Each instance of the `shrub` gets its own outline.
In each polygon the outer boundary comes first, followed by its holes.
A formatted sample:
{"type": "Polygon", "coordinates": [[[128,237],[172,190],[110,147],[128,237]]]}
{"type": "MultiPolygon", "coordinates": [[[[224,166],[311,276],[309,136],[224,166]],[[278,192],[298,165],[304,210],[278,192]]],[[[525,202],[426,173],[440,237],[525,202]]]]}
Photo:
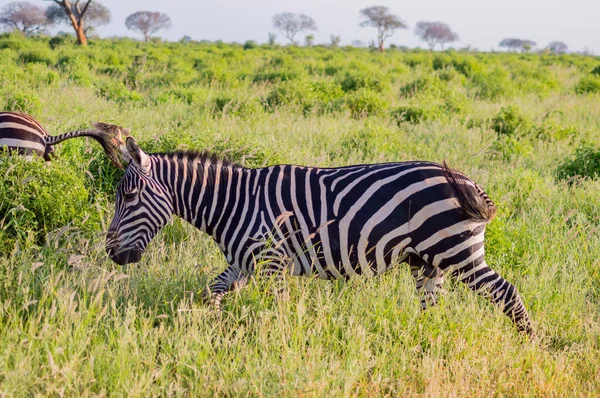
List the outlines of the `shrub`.
{"type": "Polygon", "coordinates": [[[600,78],[595,76],[583,76],[575,86],[575,91],[577,94],[581,94],[600,93],[600,78]]]}
{"type": "Polygon", "coordinates": [[[498,98],[511,96],[514,92],[513,83],[509,78],[508,74],[504,69],[497,67],[490,72],[484,71],[472,72],[470,84],[475,96],[482,99],[490,100],[494,100],[498,98]]]}
{"type": "Polygon", "coordinates": [[[272,89],[264,101],[268,109],[289,105],[295,105],[300,107],[305,112],[316,110],[324,112],[339,110],[343,104],[343,97],[344,93],[339,85],[333,82],[321,81],[312,82],[302,81],[290,81],[279,84],[272,89]]]}
{"type": "Polygon", "coordinates": [[[508,106],[501,108],[500,112],[492,119],[492,128],[499,136],[515,136],[519,133],[528,131],[531,127],[531,122],[524,116],[519,108],[515,106],[508,106]]]}
{"type": "Polygon", "coordinates": [[[364,90],[357,91],[347,96],[345,102],[353,117],[359,117],[373,115],[377,114],[386,109],[388,105],[386,101],[377,93],[371,90],[362,89],[364,90]]]}
{"type": "Polygon", "coordinates": [[[343,91],[348,92],[355,91],[361,89],[367,89],[379,92],[383,92],[389,87],[389,83],[387,79],[384,75],[377,74],[367,70],[350,70],[342,77],[337,80],[343,91]]]}
{"type": "Polygon", "coordinates": [[[17,32],[2,34],[0,37],[0,49],[9,49],[17,51],[23,49],[27,47],[29,43],[27,39],[21,34],[17,32]]]}
{"type": "Polygon", "coordinates": [[[45,234],[67,225],[80,228],[85,226],[89,231],[98,228],[98,216],[91,213],[88,198],[88,192],[85,187],[84,178],[71,170],[64,161],[57,161],[47,164],[37,157],[32,161],[26,161],[23,157],[2,155],[0,159],[0,173],[3,177],[0,181],[0,223],[0,246],[4,252],[11,250],[15,242],[26,240],[42,243],[45,234]]]}
{"type": "Polygon", "coordinates": [[[530,143],[526,141],[519,139],[513,136],[504,136],[506,137],[501,137],[495,141],[493,143],[491,147],[492,152],[490,154],[491,157],[498,157],[505,161],[509,161],[515,156],[526,156],[530,155],[533,149],[530,143]]]}
{"type": "Polygon", "coordinates": [[[241,99],[234,95],[220,94],[213,102],[213,110],[216,115],[223,115],[230,114],[238,116],[248,116],[256,114],[261,111],[261,104],[252,98],[246,99],[241,99]]]}
{"type": "Polygon", "coordinates": [[[299,76],[299,72],[295,70],[291,69],[282,69],[278,70],[269,70],[258,72],[255,74],[252,80],[254,82],[269,82],[271,83],[288,81],[297,79],[299,76]]]}
{"type": "Polygon", "coordinates": [[[57,66],[60,71],[66,74],[69,81],[84,87],[91,87],[94,81],[94,78],[91,73],[90,66],[87,60],[81,56],[73,54],[60,57],[57,63],[57,66]]]}
{"type": "Polygon", "coordinates": [[[49,50],[45,49],[32,49],[34,50],[23,51],[19,56],[19,61],[23,63],[42,63],[46,65],[51,65],[55,63],[55,56],[53,52],[49,50]]]}
{"type": "Polygon", "coordinates": [[[244,50],[248,50],[257,48],[259,46],[253,40],[249,40],[244,43],[243,48],[244,50]]]}
{"type": "Polygon", "coordinates": [[[4,106],[4,110],[8,111],[12,111],[26,113],[34,116],[39,114],[42,110],[42,106],[41,102],[35,94],[17,92],[7,96],[6,101],[4,106]]]}
{"type": "Polygon", "coordinates": [[[600,65],[597,66],[593,69],[592,70],[590,73],[593,75],[600,76],[600,65]]]}
{"type": "Polygon", "coordinates": [[[600,150],[599,150],[588,144],[584,144],[579,146],[572,155],[565,159],[557,166],[556,173],[556,177],[560,180],[567,180],[572,181],[578,178],[598,179],[600,176],[600,150]]]}
{"type": "Polygon", "coordinates": [[[440,96],[446,94],[448,88],[446,84],[434,74],[431,74],[418,78],[402,87],[400,91],[401,96],[406,97],[410,97],[418,95],[427,95],[440,96]]]}
{"type": "Polygon", "coordinates": [[[408,122],[412,124],[417,124],[424,120],[428,120],[434,118],[434,111],[430,108],[428,109],[422,106],[418,105],[407,105],[405,106],[401,106],[392,111],[391,116],[399,123],[404,122],[408,122]]]}
{"type": "Polygon", "coordinates": [[[73,44],[74,42],[71,36],[69,35],[64,34],[62,35],[58,35],[51,38],[48,43],[51,49],[55,50],[56,49],[64,45],[73,44]]]}
{"type": "Polygon", "coordinates": [[[118,103],[133,102],[138,102],[144,100],[141,94],[133,90],[129,90],[123,83],[116,81],[103,82],[105,83],[100,84],[97,91],[99,96],[104,97],[105,99],[114,101],[118,103]]]}
{"type": "Polygon", "coordinates": [[[330,153],[329,156],[332,160],[342,159],[346,160],[353,156],[354,160],[356,157],[362,161],[367,161],[375,155],[375,147],[376,137],[372,130],[367,128],[357,131],[350,132],[345,135],[336,151],[330,153]]]}

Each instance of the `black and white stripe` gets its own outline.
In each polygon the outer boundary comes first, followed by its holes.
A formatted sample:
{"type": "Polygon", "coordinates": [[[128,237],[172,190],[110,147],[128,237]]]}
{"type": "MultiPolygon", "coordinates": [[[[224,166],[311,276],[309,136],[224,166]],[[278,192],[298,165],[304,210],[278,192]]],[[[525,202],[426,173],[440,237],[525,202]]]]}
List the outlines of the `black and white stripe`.
{"type": "Polygon", "coordinates": [[[99,123],[95,124],[96,130],[81,130],[69,132],[54,136],[50,136],[41,124],[29,115],[15,112],[0,112],[0,149],[4,147],[13,152],[27,156],[31,156],[35,155],[44,157],[45,161],[50,161],[54,150],[54,145],[69,139],[80,137],[89,137],[100,143],[109,157],[117,167],[122,167],[117,150],[122,143],[121,131],[118,126],[108,125],[99,123]]]}
{"type": "Polygon", "coordinates": [[[43,156],[46,160],[50,160],[50,156],[53,151],[53,146],[45,144],[49,136],[44,127],[32,117],[25,114],[13,112],[0,112],[0,147],[6,147],[10,150],[26,156],[36,155],[43,156]]]}
{"type": "Polygon", "coordinates": [[[484,235],[486,224],[495,215],[495,206],[479,186],[463,175],[438,164],[426,162],[410,162],[364,165],[324,169],[286,165],[255,169],[234,166],[205,154],[183,153],[147,155],[129,138],[126,147],[133,158],[117,190],[116,213],[108,232],[107,249],[113,260],[120,264],[139,261],[148,243],[175,213],[212,236],[223,252],[230,266],[216,278],[211,288],[212,299],[218,304],[223,294],[255,273],[268,274],[316,275],[323,279],[346,278],[359,274],[376,275],[401,262],[409,263],[419,291],[423,294],[423,306],[434,303],[448,273],[453,275],[475,291],[483,293],[493,302],[500,304],[521,330],[531,332],[529,317],[516,289],[488,266],[484,258],[484,235]]]}

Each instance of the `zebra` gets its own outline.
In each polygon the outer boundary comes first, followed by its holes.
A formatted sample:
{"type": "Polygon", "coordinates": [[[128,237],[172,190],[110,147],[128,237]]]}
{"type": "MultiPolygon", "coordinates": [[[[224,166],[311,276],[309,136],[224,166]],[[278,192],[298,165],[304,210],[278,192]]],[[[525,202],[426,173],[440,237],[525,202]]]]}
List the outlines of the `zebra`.
{"type": "Polygon", "coordinates": [[[488,266],[484,257],[484,234],[487,223],[496,215],[496,205],[475,182],[444,164],[420,161],[355,165],[335,168],[317,168],[292,165],[279,165],[252,169],[232,164],[208,152],[185,151],[149,154],[142,151],[132,137],[128,137],[123,152],[128,165],[117,188],[115,213],[106,235],[106,250],[110,258],[119,265],[139,262],[146,247],[159,230],[167,224],[173,215],[179,216],[212,237],[225,256],[229,265],[208,287],[206,297],[217,309],[225,293],[246,283],[250,276],[281,275],[285,272],[301,276],[316,276],[323,279],[348,278],[358,274],[373,275],[383,273],[400,262],[409,263],[423,307],[435,304],[446,275],[451,275],[500,306],[521,332],[533,335],[530,318],[516,288],[488,266]]]}
{"type": "Polygon", "coordinates": [[[90,137],[99,142],[114,165],[119,168],[123,168],[118,152],[108,147],[122,147],[124,143],[122,136],[129,136],[129,130],[118,126],[101,123],[92,124],[97,130],[80,130],[53,136],[49,135],[42,125],[29,115],[15,112],[0,112],[0,148],[5,147],[10,151],[29,157],[33,155],[41,156],[47,161],[51,161],[54,151],[54,145],[69,139],[83,136],[90,137]]]}

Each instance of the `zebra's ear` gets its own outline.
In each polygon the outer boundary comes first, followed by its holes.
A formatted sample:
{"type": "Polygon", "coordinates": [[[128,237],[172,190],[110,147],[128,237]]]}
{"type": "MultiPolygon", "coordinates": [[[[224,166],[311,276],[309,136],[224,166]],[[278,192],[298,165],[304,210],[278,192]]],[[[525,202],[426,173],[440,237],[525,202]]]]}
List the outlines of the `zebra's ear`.
{"type": "Polygon", "coordinates": [[[135,140],[131,137],[126,137],[126,147],[127,151],[131,158],[131,160],[135,166],[145,173],[149,175],[150,169],[150,159],[148,155],[140,149],[135,140]]]}

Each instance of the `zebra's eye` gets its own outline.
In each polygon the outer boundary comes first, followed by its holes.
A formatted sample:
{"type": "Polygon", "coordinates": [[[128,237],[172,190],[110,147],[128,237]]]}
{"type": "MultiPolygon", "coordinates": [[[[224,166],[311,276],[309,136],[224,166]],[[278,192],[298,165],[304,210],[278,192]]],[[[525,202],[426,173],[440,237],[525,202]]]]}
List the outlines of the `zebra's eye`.
{"type": "Polygon", "coordinates": [[[124,198],[124,199],[126,202],[130,202],[134,200],[135,199],[137,195],[137,191],[133,191],[125,193],[124,198]]]}

